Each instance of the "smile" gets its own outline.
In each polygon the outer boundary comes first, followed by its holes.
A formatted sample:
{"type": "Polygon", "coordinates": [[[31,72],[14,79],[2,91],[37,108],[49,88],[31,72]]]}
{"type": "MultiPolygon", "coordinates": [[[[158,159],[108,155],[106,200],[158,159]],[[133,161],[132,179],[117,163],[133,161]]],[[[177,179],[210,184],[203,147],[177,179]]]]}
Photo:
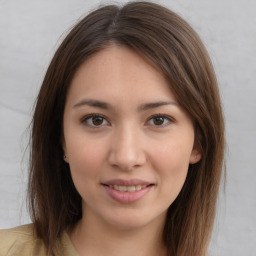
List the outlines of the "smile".
{"type": "Polygon", "coordinates": [[[132,203],[137,201],[141,199],[149,193],[154,186],[156,184],[154,184],[144,181],[136,179],[132,179],[134,180],[113,180],[102,183],[101,184],[108,196],[113,200],[123,204],[132,203]]]}
{"type": "Polygon", "coordinates": [[[148,186],[146,185],[141,185],[125,186],[113,185],[109,185],[109,187],[121,192],[132,192],[139,191],[144,188],[148,186]]]}

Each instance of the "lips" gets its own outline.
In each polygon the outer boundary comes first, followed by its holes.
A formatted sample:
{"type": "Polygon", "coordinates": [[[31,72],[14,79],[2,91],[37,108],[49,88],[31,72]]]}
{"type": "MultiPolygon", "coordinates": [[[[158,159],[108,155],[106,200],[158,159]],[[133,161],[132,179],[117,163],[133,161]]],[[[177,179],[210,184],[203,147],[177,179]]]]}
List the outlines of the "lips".
{"type": "Polygon", "coordinates": [[[112,179],[114,180],[109,180],[102,183],[102,184],[106,185],[110,185],[115,186],[113,185],[124,186],[130,186],[143,185],[147,185],[145,186],[152,184],[152,183],[138,179],[122,180],[124,179],[112,179]]]}
{"type": "Polygon", "coordinates": [[[129,186],[125,186],[113,185],[109,185],[109,187],[119,191],[122,192],[133,192],[138,191],[146,187],[147,187],[147,185],[143,185],[129,186]]]}
{"type": "Polygon", "coordinates": [[[116,201],[120,203],[131,203],[137,201],[146,195],[151,189],[154,185],[152,183],[137,179],[127,180],[116,179],[114,180],[110,180],[102,183],[102,185],[109,196],[116,201]]]}

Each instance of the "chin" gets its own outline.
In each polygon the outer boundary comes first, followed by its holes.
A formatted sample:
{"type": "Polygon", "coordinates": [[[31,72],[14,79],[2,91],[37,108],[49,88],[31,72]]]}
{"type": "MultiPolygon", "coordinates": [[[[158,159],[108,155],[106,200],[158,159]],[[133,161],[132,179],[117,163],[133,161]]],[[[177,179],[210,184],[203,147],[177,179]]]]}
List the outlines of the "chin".
{"type": "Polygon", "coordinates": [[[146,228],[147,226],[152,228],[153,225],[159,225],[159,223],[164,223],[166,214],[161,214],[156,216],[146,215],[147,214],[141,212],[138,214],[125,212],[124,214],[120,213],[115,215],[115,218],[108,219],[108,223],[114,227],[115,228],[121,230],[133,230],[141,228],[146,228]]]}

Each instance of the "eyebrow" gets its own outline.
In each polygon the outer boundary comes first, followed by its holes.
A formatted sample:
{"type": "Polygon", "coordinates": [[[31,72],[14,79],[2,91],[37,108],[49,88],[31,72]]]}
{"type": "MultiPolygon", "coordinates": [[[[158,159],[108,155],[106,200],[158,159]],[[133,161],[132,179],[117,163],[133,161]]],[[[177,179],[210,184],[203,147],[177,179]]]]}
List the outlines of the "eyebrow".
{"type": "Polygon", "coordinates": [[[85,100],[82,100],[75,104],[73,107],[74,108],[80,107],[85,105],[95,107],[104,109],[108,109],[111,108],[111,105],[105,102],[97,100],[87,99],[83,99],[85,100]]]}
{"type": "Polygon", "coordinates": [[[145,111],[147,110],[156,108],[167,105],[174,105],[178,106],[178,103],[174,101],[160,101],[158,102],[146,103],[139,106],[138,109],[140,111],[145,111]]]}
{"type": "MultiPolygon", "coordinates": [[[[104,109],[113,109],[113,107],[108,103],[102,101],[90,99],[83,99],[74,105],[73,108],[75,108],[80,107],[85,105],[99,108],[104,109]]],[[[178,106],[178,103],[174,101],[156,101],[158,102],[147,103],[143,104],[138,107],[138,111],[145,111],[147,110],[156,108],[167,105],[174,105],[178,106]]]]}

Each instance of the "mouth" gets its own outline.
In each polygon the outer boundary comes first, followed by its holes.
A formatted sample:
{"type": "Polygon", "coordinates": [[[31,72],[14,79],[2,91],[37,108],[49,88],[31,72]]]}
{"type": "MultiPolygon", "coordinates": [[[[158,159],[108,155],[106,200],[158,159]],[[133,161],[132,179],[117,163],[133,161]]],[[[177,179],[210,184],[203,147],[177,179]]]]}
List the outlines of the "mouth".
{"type": "Polygon", "coordinates": [[[113,185],[103,184],[101,185],[106,186],[118,191],[123,192],[134,192],[139,191],[147,187],[152,186],[153,186],[153,184],[145,185],[133,185],[129,186],[119,185],[113,185]]]}
{"type": "Polygon", "coordinates": [[[133,203],[145,197],[152,189],[155,185],[153,183],[138,179],[122,180],[124,179],[115,179],[113,180],[106,181],[100,184],[102,185],[102,186],[109,197],[113,200],[123,204],[132,203],[133,203]]]}
{"type": "Polygon", "coordinates": [[[124,203],[124,204],[136,202],[146,196],[150,192],[152,188],[155,184],[141,180],[135,179],[129,180],[125,180],[115,179],[117,180],[112,180],[101,183],[102,186],[105,190],[109,197],[116,201],[120,203],[124,203]]]}

